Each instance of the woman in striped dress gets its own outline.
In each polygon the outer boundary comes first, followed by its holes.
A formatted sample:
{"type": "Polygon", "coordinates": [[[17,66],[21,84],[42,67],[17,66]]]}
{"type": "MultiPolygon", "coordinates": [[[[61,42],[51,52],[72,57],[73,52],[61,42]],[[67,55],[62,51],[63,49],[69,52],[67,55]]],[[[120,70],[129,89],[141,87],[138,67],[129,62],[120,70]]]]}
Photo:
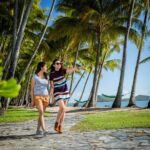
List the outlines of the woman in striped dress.
{"type": "Polygon", "coordinates": [[[56,120],[54,128],[58,133],[62,133],[63,131],[62,126],[63,120],[64,122],[65,112],[65,108],[67,107],[67,103],[70,97],[69,92],[66,81],[65,74],[74,72],[75,70],[75,68],[72,68],[64,69],[60,60],[59,59],[55,59],[52,64],[51,66],[50,79],[50,83],[51,87],[50,92],[50,96],[52,96],[53,94],[54,101],[58,103],[59,107],[59,109],[56,120]]]}

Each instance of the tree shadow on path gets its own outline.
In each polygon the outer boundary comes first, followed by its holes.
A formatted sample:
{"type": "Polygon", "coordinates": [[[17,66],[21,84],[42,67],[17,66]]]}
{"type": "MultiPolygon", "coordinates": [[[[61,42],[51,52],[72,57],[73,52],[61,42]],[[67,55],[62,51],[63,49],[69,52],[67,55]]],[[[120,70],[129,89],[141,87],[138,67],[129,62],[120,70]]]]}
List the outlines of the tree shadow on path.
{"type": "Polygon", "coordinates": [[[0,136],[0,141],[11,140],[16,140],[25,139],[29,139],[33,138],[36,139],[47,137],[48,135],[57,134],[59,133],[54,132],[50,132],[45,136],[39,136],[35,134],[21,135],[12,135],[4,136],[0,136]]]}

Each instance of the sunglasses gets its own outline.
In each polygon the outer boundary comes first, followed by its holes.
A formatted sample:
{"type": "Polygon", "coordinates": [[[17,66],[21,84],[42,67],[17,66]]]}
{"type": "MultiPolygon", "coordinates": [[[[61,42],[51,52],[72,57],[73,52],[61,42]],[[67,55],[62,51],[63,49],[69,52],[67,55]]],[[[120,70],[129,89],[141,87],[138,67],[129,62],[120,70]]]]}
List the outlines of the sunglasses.
{"type": "Polygon", "coordinates": [[[54,63],[57,65],[61,65],[63,63],[59,62],[54,63]]]}

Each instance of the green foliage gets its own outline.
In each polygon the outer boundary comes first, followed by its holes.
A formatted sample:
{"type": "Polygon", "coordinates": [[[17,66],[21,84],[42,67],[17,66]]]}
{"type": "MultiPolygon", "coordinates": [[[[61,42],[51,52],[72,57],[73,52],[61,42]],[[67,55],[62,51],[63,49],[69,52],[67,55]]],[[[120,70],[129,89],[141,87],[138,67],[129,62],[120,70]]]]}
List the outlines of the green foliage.
{"type": "Polygon", "coordinates": [[[135,128],[150,127],[150,111],[148,110],[142,110],[140,111],[137,110],[133,111],[125,111],[107,112],[103,112],[87,115],[87,117],[85,119],[74,126],[73,125],[72,130],[85,131],[103,130],[104,128],[105,130],[112,129],[129,128],[135,128]]]}
{"type": "Polygon", "coordinates": [[[146,63],[146,62],[150,61],[150,57],[148,57],[140,61],[140,64],[146,63]]]}
{"type": "MultiPolygon", "coordinates": [[[[19,91],[21,87],[22,86],[18,85],[16,80],[15,79],[11,79],[7,81],[1,80],[0,81],[0,96],[9,97],[14,97],[18,96],[19,91]]],[[[3,70],[1,66],[0,69],[0,79],[2,75],[2,70],[3,70]]]]}
{"type": "MultiPolygon", "coordinates": [[[[40,46],[39,50],[28,71],[22,83],[22,88],[26,82],[25,82],[29,75],[34,72],[38,61],[45,61],[49,67],[53,59],[57,57],[61,58],[64,62],[64,66],[68,67],[72,66],[77,47],[79,45],[79,56],[77,60],[77,64],[84,66],[86,66],[86,71],[94,70],[95,63],[97,42],[96,35],[100,26],[102,31],[101,48],[101,54],[99,64],[101,64],[104,60],[104,69],[113,71],[117,68],[120,68],[120,60],[112,58],[111,57],[114,52],[120,52],[120,48],[123,43],[122,38],[126,31],[125,25],[128,19],[129,1],[125,0],[119,1],[110,1],[104,0],[100,1],[86,0],[60,0],[57,4],[57,11],[60,16],[54,21],[52,26],[49,26],[45,37],[40,46]]],[[[22,44],[21,45],[20,54],[15,75],[15,79],[19,79],[24,69],[30,58],[33,54],[35,45],[39,40],[39,38],[43,30],[45,22],[47,18],[47,8],[45,9],[41,8],[40,4],[40,0],[35,0],[28,20],[22,44]]],[[[12,35],[14,19],[13,20],[14,10],[14,1],[10,2],[8,1],[0,2],[0,9],[2,10],[0,16],[0,23],[2,27],[0,29],[0,42],[1,40],[0,49],[0,56],[4,65],[4,63],[11,49],[11,45],[13,40],[13,35],[12,35]]],[[[142,23],[139,16],[141,15],[142,10],[148,7],[146,1],[137,1],[135,7],[135,11],[134,13],[132,27],[130,32],[129,39],[137,45],[139,44],[139,39],[142,23]]],[[[0,81],[1,88],[0,90],[0,94],[3,94],[8,97],[8,96],[12,97],[17,96],[18,92],[20,88],[14,79],[7,81],[0,81]],[[9,89],[10,92],[5,92],[9,89]]],[[[24,6],[23,1],[19,1],[18,6],[18,19],[17,26],[19,26],[20,19],[22,12],[22,8],[27,6],[28,1],[26,1],[24,6]]],[[[0,78],[2,75],[2,68],[0,68],[0,78]]],[[[147,32],[147,36],[148,36],[150,32],[147,32]]],[[[144,59],[141,63],[146,61],[144,59]]]]}
{"type": "Polygon", "coordinates": [[[4,81],[0,80],[0,96],[9,97],[14,97],[18,96],[19,91],[20,89],[20,85],[18,85],[15,79],[11,79],[7,81],[4,81]]]}

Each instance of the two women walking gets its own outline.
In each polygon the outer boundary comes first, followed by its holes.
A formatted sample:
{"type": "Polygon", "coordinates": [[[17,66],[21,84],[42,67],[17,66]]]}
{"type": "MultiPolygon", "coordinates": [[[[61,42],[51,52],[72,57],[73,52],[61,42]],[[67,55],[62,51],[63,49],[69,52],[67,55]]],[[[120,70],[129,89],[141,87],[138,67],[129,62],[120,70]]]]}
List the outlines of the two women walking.
{"type": "Polygon", "coordinates": [[[58,103],[59,109],[56,119],[54,127],[54,130],[58,132],[58,133],[62,133],[63,131],[63,127],[62,127],[65,116],[65,109],[67,106],[68,101],[70,97],[66,81],[65,75],[69,73],[71,73],[75,71],[75,68],[70,68],[64,69],[63,66],[62,62],[58,59],[55,59],[52,64],[51,67],[49,78],[49,81],[47,78],[47,68],[45,63],[43,62],[38,63],[36,72],[32,79],[31,86],[31,92],[32,106],[36,106],[37,110],[38,108],[39,116],[36,134],[44,134],[44,136],[47,132],[45,128],[44,116],[44,112],[45,112],[47,106],[49,106],[49,102],[50,98],[54,100],[53,101],[58,103]],[[50,86],[50,91],[49,88],[49,84],[50,86]]]}

